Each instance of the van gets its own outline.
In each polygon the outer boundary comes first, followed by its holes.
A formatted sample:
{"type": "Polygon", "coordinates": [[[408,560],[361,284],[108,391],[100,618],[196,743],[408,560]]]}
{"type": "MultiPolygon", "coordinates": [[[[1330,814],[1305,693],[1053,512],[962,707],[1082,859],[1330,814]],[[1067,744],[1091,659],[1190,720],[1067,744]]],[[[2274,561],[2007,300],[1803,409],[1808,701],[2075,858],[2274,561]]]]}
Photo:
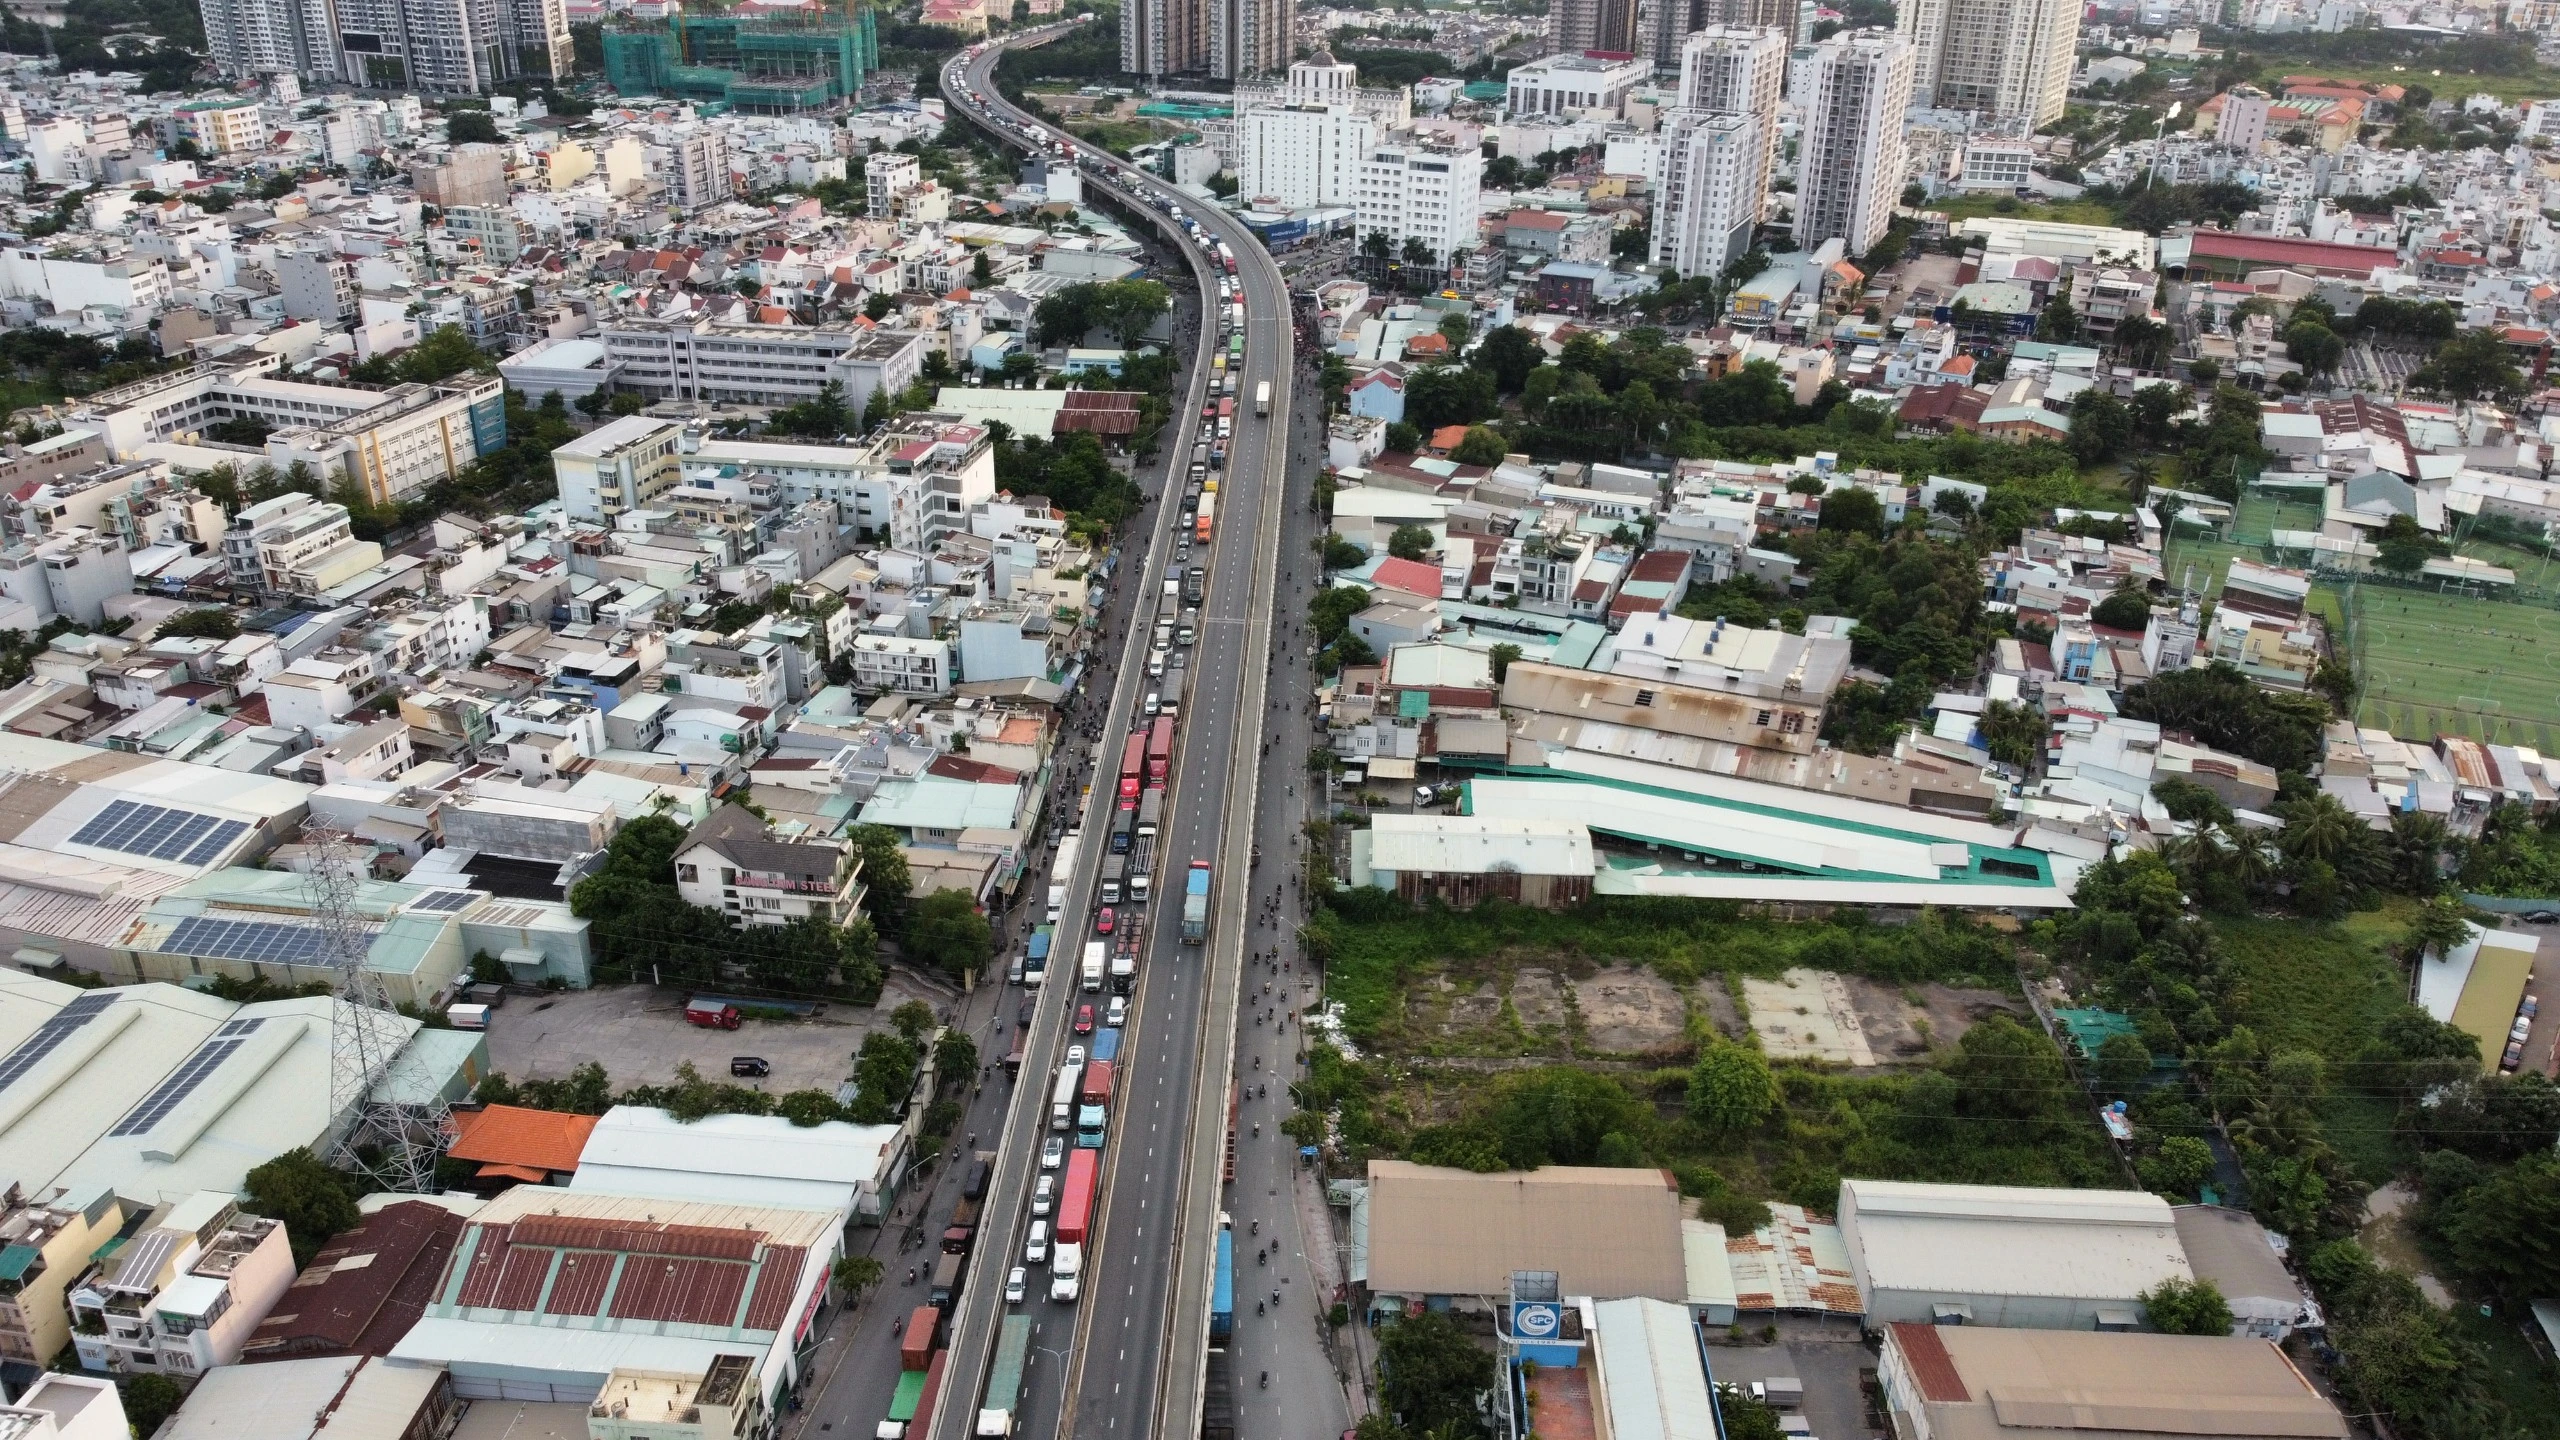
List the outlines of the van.
{"type": "Polygon", "coordinates": [[[1171,622],[1159,622],[1155,628],[1154,644],[1158,648],[1168,648],[1174,643],[1175,631],[1171,622]]]}
{"type": "Polygon", "coordinates": [[[770,1064],[765,1058],[752,1056],[735,1056],[730,1063],[730,1074],[735,1078],[765,1078],[770,1076],[770,1064]]]}
{"type": "Polygon", "coordinates": [[[1023,1259],[1028,1264],[1039,1264],[1047,1261],[1049,1250],[1050,1222],[1036,1219],[1030,1223],[1023,1259]]]}
{"type": "Polygon", "coordinates": [[[733,1030],[740,1028],[742,1017],[736,1006],[720,1000],[696,997],[688,1002],[685,1012],[686,1023],[700,1027],[733,1030]]]}
{"type": "Polygon", "coordinates": [[[1148,692],[1144,697],[1141,714],[1150,717],[1154,716],[1160,711],[1160,692],[1148,692]]]}

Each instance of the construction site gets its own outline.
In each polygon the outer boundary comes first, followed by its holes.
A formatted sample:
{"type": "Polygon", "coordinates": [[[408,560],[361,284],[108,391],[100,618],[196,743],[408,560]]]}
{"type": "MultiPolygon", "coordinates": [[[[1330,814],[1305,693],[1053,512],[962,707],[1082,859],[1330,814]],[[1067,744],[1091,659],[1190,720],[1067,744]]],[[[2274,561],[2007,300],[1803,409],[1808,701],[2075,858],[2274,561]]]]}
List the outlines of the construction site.
{"type": "Polygon", "coordinates": [[[606,80],[620,95],[685,99],[753,113],[786,114],[814,111],[858,99],[865,79],[879,68],[879,44],[875,16],[868,7],[847,7],[842,13],[815,8],[802,17],[745,19],[715,16],[688,19],[679,12],[665,25],[634,24],[607,30],[603,37],[606,80]]]}

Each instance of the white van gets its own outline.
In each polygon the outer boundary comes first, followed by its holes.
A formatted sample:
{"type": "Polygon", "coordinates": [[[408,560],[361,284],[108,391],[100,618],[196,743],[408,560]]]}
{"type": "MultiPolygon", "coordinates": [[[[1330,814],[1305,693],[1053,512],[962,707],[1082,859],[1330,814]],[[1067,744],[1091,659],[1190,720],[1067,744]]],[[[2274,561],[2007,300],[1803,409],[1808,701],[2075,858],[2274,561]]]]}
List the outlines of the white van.
{"type": "Polygon", "coordinates": [[[1047,1260],[1049,1253],[1050,1222],[1037,1219],[1031,1222],[1023,1258],[1026,1264],[1040,1264],[1047,1260]]]}

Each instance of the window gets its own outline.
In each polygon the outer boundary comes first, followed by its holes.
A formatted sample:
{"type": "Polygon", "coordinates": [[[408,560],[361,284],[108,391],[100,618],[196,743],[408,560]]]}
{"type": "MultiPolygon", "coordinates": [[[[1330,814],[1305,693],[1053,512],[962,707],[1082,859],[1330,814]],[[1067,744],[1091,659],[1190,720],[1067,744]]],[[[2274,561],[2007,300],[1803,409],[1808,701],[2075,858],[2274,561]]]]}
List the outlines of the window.
{"type": "Polygon", "coordinates": [[[679,881],[685,883],[693,883],[698,881],[698,867],[692,864],[679,864],[677,868],[679,881]]]}
{"type": "Polygon", "coordinates": [[[1798,734],[1803,730],[1804,715],[1800,712],[1790,712],[1783,717],[1780,728],[1782,734],[1798,734]]]}
{"type": "Polygon", "coordinates": [[[1755,724],[1765,727],[1772,723],[1774,716],[1774,712],[1767,709],[1762,709],[1755,712],[1755,724]]]}

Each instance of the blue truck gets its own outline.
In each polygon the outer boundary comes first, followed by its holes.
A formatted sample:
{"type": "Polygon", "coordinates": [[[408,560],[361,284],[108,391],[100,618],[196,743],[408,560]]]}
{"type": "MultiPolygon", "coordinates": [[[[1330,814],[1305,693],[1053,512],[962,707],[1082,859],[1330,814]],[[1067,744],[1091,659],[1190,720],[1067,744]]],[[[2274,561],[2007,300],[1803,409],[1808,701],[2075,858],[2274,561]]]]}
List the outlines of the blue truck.
{"type": "Polygon", "coordinates": [[[1028,942],[1025,965],[1025,984],[1035,988],[1042,985],[1048,963],[1052,940],[1052,929],[1044,925],[1034,930],[1028,942]]]}
{"type": "Polygon", "coordinates": [[[1090,1049],[1089,1058],[1094,1061],[1117,1061],[1122,1031],[1116,1027],[1100,1029],[1095,1035],[1090,1049]]]}
{"type": "Polygon", "coordinates": [[[1234,1304],[1234,1247],[1231,1223],[1223,1218],[1217,1237],[1216,1260],[1210,1311],[1210,1337],[1213,1343],[1227,1339],[1232,1331],[1234,1304]]]}
{"type": "Polygon", "coordinates": [[[1211,865],[1205,860],[1191,861],[1187,871],[1179,938],[1183,944],[1199,945],[1204,942],[1207,929],[1211,884],[1211,865]]]}

